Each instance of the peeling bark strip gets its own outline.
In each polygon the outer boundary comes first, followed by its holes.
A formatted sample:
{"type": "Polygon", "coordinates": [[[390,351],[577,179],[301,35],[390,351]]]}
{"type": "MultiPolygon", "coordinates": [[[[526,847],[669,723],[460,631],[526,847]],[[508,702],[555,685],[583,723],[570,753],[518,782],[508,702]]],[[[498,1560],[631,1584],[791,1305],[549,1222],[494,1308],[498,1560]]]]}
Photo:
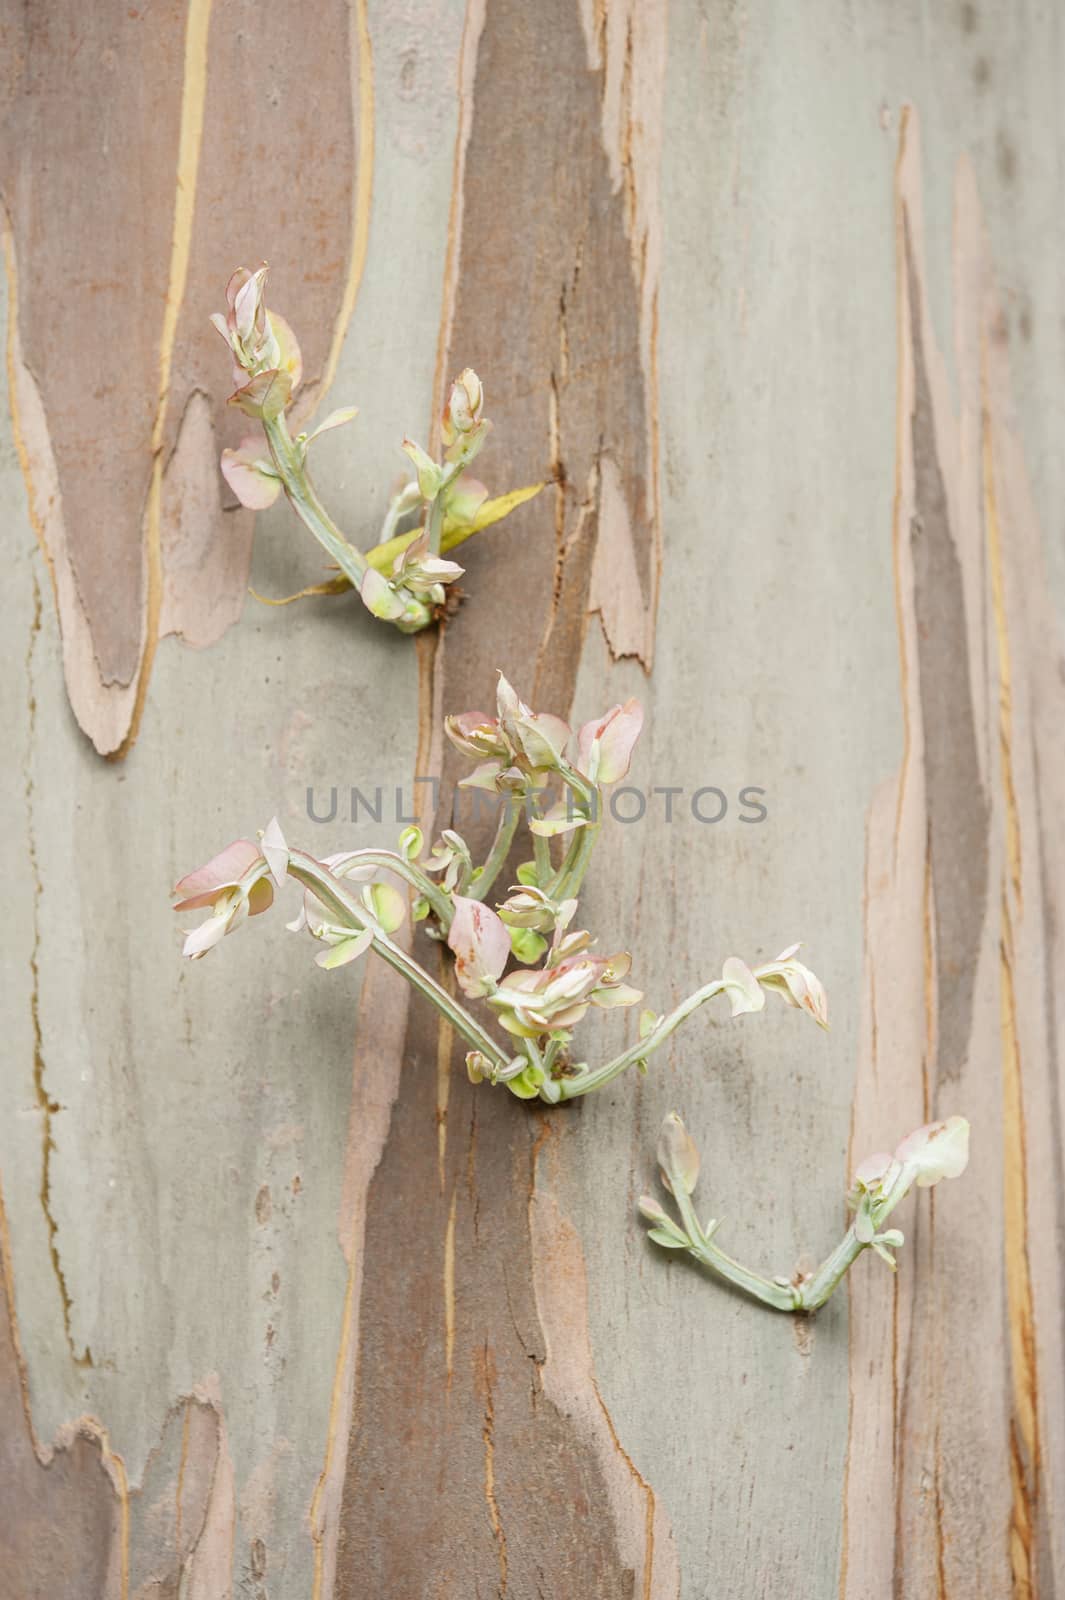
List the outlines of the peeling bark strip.
{"type": "Polygon", "coordinates": [[[855,1159],[885,1140],[886,1131],[962,1108],[973,1123],[974,1154],[968,1195],[936,1192],[934,1208],[907,1221],[917,1235],[912,1270],[893,1282],[870,1272],[851,1281],[851,1410],[841,1596],[989,1594],[1049,1600],[1065,1583],[1065,1530],[1050,1513],[1065,1488],[1065,1357],[1060,1310],[1065,1279],[1053,1241],[1062,1229],[1061,1021],[1054,988],[1061,971],[1065,849],[1043,819],[1061,815],[1065,785],[1060,733],[1065,707],[1054,618],[1046,599],[1042,544],[1012,412],[1007,344],[971,171],[963,162],[957,178],[954,267],[958,411],[930,317],[926,291],[916,117],[905,117],[896,179],[900,342],[895,544],[905,742],[901,773],[874,800],[868,834],[865,1005],[852,1141],[855,1159]]]}
{"type": "Polygon", "coordinates": [[[529,537],[469,551],[470,585],[482,623],[514,591],[555,596],[548,613],[510,618],[516,657],[537,661],[536,681],[524,690],[541,704],[563,705],[571,691],[565,669],[578,650],[589,610],[599,610],[611,650],[651,665],[659,569],[656,337],[660,242],[657,196],[666,26],[665,5],[624,0],[594,7],[579,0],[551,0],[535,6],[469,1],[462,78],[464,95],[454,197],[439,380],[466,363],[487,374],[493,419],[493,471],[501,481],[556,480],[554,529],[546,523],[547,495],[525,514],[529,537]]]}
{"type": "Polygon", "coordinates": [[[649,1482],[642,1476],[618,1436],[597,1384],[589,1323],[587,1281],[583,1253],[577,1229],[563,1214],[554,1195],[564,1140],[558,1139],[556,1126],[545,1117],[543,1133],[534,1149],[534,1178],[530,1207],[536,1304],[547,1349],[540,1375],[545,1395],[558,1406],[602,1464],[607,1493],[623,1559],[636,1575],[634,1594],[641,1600],[680,1594],[680,1574],[670,1523],[649,1482]]]}
{"type": "Polygon", "coordinates": [[[197,646],[214,641],[241,612],[250,557],[251,517],[224,502],[216,456],[240,429],[224,412],[228,378],[224,355],[206,320],[237,262],[270,259],[275,304],[291,308],[299,323],[310,393],[329,382],[352,306],[366,246],[372,140],[370,60],[364,1],[326,0],[310,30],[298,10],[238,0],[186,0],[137,8],[91,7],[60,0],[46,7],[22,7],[8,24],[7,55],[13,66],[2,109],[0,187],[10,220],[9,268],[18,297],[8,349],[20,452],[39,536],[53,572],[69,696],[80,724],[102,753],[120,752],[134,735],[158,638],[175,631],[197,646]]]}
{"type": "Polygon", "coordinates": [[[915,276],[909,227],[905,233],[914,381],[911,432],[914,507],[910,524],[917,648],[917,680],[920,687],[928,826],[928,875],[934,898],[935,1019],[935,1058],[929,1064],[931,1097],[940,1083],[952,1081],[958,1062],[964,1057],[972,1025],[972,997],[987,896],[988,848],[988,809],[977,752],[968,650],[965,594],[937,448],[937,433],[919,317],[920,291],[915,276]]]}
{"type": "Polygon", "coordinates": [[[128,1499],[121,1460],[111,1453],[103,1430],[89,1418],[70,1425],[49,1450],[36,1439],[31,1420],[24,1365],[18,1337],[6,1218],[0,1193],[0,1481],[3,1485],[3,1515],[0,1519],[0,1567],[6,1600],[30,1600],[39,1595],[69,1596],[71,1600],[96,1600],[100,1597],[125,1596],[128,1586],[128,1499]]]}
{"type": "Polygon", "coordinates": [[[336,1519],[324,1515],[321,1495],[312,1511],[321,1550],[315,1596],[394,1594],[501,1595],[516,1600],[549,1594],[672,1600],[679,1585],[669,1523],[621,1446],[594,1382],[579,1239],[538,1176],[538,1152],[548,1138],[565,1141],[565,1126],[499,1096],[478,1095],[465,1078],[461,1051],[449,1051],[447,1092],[442,1103],[437,1068],[441,1041],[434,1016],[393,994],[364,993],[360,1026],[374,1047],[361,1050],[354,1095],[370,1091],[367,1126],[361,1097],[353,1106],[353,1167],[363,1184],[350,1186],[352,1265],[358,1310],[346,1312],[323,1492],[340,1498],[336,1519]],[[339,1429],[351,1430],[342,1487],[334,1470],[339,1429]],[[405,1040],[377,1036],[376,1020],[406,1022],[405,1040]],[[382,1141],[378,1108],[387,1094],[392,1121],[382,1141]],[[404,1064],[400,1080],[390,1076],[397,1058],[404,1064]],[[356,1368],[354,1397],[345,1388],[356,1368]]]}
{"type": "MultiPolygon", "coordinates": [[[[356,1140],[346,1203],[358,1224],[352,1258],[361,1288],[357,1315],[344,1323],[358,1345],[337,1366],[356,1369],[338,1527],[321,1523],[321,1595],[394,1594],[665,1600],[678,1592],[676,1559],[664,1514],[619,1441],[597,1391],[588,1336],[579,1240],[538,1177],[538,1149],[548,1137],[564,1147],[569,1117],[545,1117],[468,1085],[461,1056],[426,1007],[411,1006],[397,1057],[377,1043],[373,997],[361,1009],[362,1069],[384,1087],[393,1059],[403,1062],[386,1142],[356,1140]]],[[[654,167],[665,40],[662,7],[601,7],[595,20],[572,3],[478,6],[468,10],[462,79],[464,85],[439,379],[468,362],[488,373],[500,479],[554,471],[558,484],[553,528],[546,498],[527,514],[529,536],[470,553],[472,604],[456,617],[439,649],[423,642],[422,718],[489,699],[498,666],[538,702],[565,713],[575,680],[599,543],[617,592],[602,603],[608,639],[649,663],[657,571],[653,341],[657,256],[654,167]]],[[[446,763],[440,825],[449,815],[452,773],[446,763]]]]}
{"type": "Polygon", "coordinates": [[[536,1183],[536,1128],[548,1120],[494,1097],[477,1097],[461,1079],[461,1055],[453,1061],[445,1195],[437,1187],[433,1024],[422,1030],[411,1011],[402,1090],[368,1199],[356,1405],[341,1508],[334,1594],[504,1595],[519,1600],[542,1594],[665,1600],[678,1592],[676,1560],[664,1514],[621,1446],[596,1388],[587,1331],[580,1246],[575,1231],[536,1183]],[[446,1280],[453,1275],[454,1323],[448,1328],[446,1280]],[[451,1208],[457,1217],[449,1251],[451,1208]]]}
{"type": "Polygon", "coordinates": [[[211,1378],[167,1413],[158,1444],[151,1452],[140,1488],[130,1490],[122,1457],[113,1451],[106,1431],[94,1417],[84,1416],[64,1426],[49,1447],[34,1432],[17,1322],[6,1217],[0,1192],[0,1482],[3,1486],[3,1515],[0,1519],[0,1583],[5,1600],[36,1600],[42,1596],[81,1600],[228,1600],[232,1592],[232,1542],[235,1519],[234,1479],[217,1382],[211,1378]]]}

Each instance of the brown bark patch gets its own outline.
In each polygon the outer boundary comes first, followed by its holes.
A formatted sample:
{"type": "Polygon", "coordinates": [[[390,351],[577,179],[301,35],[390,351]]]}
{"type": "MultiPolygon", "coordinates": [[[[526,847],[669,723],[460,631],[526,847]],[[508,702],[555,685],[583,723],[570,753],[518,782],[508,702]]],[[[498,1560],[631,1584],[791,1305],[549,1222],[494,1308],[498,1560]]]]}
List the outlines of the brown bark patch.
{"type": "Polygon", "coordinates": [[[252,518],[242,511],[227,517],[217,451],[241,430],[223,408],[232,384],[225,349],[207,323],[234,265],[270,260],[274,305],[289,312],[304,347],[309,399],[332,363],[338,314],[350,308],[355,142],[348,6],[337,0],[317,9],[313,29],[296,8],[273,8],[268,17],[249,0],[103,8],[63,0],[47,7],[22,7],[7,33],[9,72],[0,185],[11,221],[22,391],[33,390],[23,463],[55,573],[68,685],[78,720],[102,752],[120,751],[143,704],[144,685],[161,627],[206,644],[238,617],[246,588],[252,518]]]}

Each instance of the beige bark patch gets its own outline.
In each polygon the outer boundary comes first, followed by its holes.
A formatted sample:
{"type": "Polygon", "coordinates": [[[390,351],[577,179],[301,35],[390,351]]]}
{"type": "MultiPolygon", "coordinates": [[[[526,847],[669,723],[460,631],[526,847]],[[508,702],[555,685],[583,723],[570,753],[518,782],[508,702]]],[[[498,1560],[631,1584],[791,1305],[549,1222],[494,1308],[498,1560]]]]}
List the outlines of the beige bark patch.
{"type": "Polygon", "coordinates": [[[266,21],[250,0],[100,10],[64,0],[10,29],[11,93],[4,98],[3,150],[34,149],[33,167],[13,159],[0,177],[10,216],[13,339],[8,350],[27,487],[54,577],[68,691],[78,722],[103,754],[122,753],[137,727],[158,639],[171,628],[196,645],[211,643],[239,615],[247,583],[251,521],[226,515],[217,454],[243,430],[224,404],[232,384],[226,353],[207,321],[235,265],[270,259],[272,304],[291,313],[305,359],[304,409],[329,386],[352,310],[367,248],[372,154],[372,76],[364,1],[329,0],[310,30],[297,11],[281,11],[266,21]]]}
{"type": "Polygon", "coordinates": [[[1060,815],[1065,793],[1060,731],[1065,710],[1056,626],[1046,596],[1041,535],[1033,507],[1010,395],[1009,354],[972,172],[963,162],[955,185],[954,294],[957,405],[930,315],[926,285],[917,122],[912,110],[903,119],[897,177],[899,361],[898,451],[894,532],[905,740],[901,773],[873,801],[868,832],[864,1017],[852,1136],[853,1161],[927,1119],[962,1111],[973,1125],[973,1155],[967,1175],[899,1215],[908,1239],[897,1280],[866,1271],[851,1281],[851,1416],[844,1510],[843,1596],[877,1592],[1049,1594],[1063,1561],[1062,1532],[1048,1512],[1059,1494],[1065,1441],[1060,1262],[1044,1244],[1061,1225],[1060,1128],[1046,1108],[1057,1104],[1062,1022],[1053,992],[1061,962],[1062,846],[1046,818],[1060,815]]]}

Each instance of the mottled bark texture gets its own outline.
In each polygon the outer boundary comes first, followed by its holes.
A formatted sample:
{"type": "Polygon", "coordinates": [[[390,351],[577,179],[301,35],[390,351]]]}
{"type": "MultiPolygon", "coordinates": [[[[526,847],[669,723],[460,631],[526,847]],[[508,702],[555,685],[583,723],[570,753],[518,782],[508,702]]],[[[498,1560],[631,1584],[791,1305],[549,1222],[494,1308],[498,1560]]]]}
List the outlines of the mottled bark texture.
{"type": "MultiPolygon", "coordinates": [[[[2,939],[7,1066],[0,1078],[0,1593],[4,1600],[416,1596],[665,1600],[731,1595],[1047,1600],[1065,1591],[1065,1374],[1061,1072],[1065,864],[1060,532],[1062,389],[1060,26],[1032,5],[870,11],[603,0],[333,0],[310,11],[259,1],[33,6],[4,5],[0,157],[6,272],[7,362],[0,491],[10,561],[1,607],[14,661],[2,701],[12,774],[0,820],[14,859],[2,939]],[[182,970],[164,906],[169,880],[272,813],[323,854],[370,834],[306,819],[306,787],[441,780],[433,828],[451,820],[458,769],[439,736],[442,713],[490,705],[500,667],[538,707],[578,718],[635,692],[650,712],[634,783],[763,782],[770,814],[764,829],[655,823],[609,829],[587,903],[604,946],[630,945],[649,1004],[661,1010],[723,960],[805,936],[833,1000],[828,1044],[784,1015],[693,1024],[648,1075],[559,1113],[468,1084],[454,1038],[387,970],[318,974],[273,916],[182,970]],[[245,603],[254,527],[216,473],[220,446],[235,439],[225,355],[206,321],[234,264],[262,260],[305,351],[308,409],[330,391],[363,409],[349,440],[321,444],[319,478],[343,525],[364,536],[383,512],[403,429],[425,433],[457,368],[481,372],[494,425],[482,467],[493,492],[544,478],[544,494],[465,552],[467,599],[441,635],[394,638],[349,598],[264,613],[245,603]],[[706,1205],[728,1211],[738,1254],[817,1256],[837,1223],[848,1165],[929,1117],[961,1110],[974,1124],[971,1171],[907,1209],[898,1277],[867,1260],[812,1328],[773,1318],[648,1248],[632,1217],[663,1111],[676,1103],[704,1148],[706,1205]]],[[[255,580],[275,592],[321,577],[319,555],[280,509],[258,519],[255,580]]],[[[634,1023],[586,1024],[592,1058],[634,1023]]]]}

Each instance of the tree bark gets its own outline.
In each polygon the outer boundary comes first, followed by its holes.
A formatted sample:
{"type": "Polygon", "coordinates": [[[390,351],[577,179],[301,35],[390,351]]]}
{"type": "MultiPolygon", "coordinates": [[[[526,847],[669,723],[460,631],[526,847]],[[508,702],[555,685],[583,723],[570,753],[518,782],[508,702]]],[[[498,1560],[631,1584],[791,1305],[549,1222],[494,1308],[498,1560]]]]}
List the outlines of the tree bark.
{"type": "MultiPolygon", "coordinates": [[[[655,0],[332,0],[309,11],[251,1],[25,8],[7,0],[1,149],[7,349],[0,484],[9,559],[3,592],[9,905],[2,932],[7,1063],[0,1089],[0,1596],[119,1600],[407,1597],[815,1596],[1043,1600],[1065,1591],[1065,1384],[1061,973],[1065,972],[1063,456],[1062,27],[1036,4],[754,6],[655,0]],[[194,966],[182,965],[165,895],[179,874],[271,817],[315,853],[393,841],[413,806],[435,830],[452,822],[458,774],[439,736],[442,714],[491,704],[497,668],[536,706],[577,720],[636,694],[649,722],[581,903],[603,949],[630,948],[645,1003],[662,1012],[736,955],[765,960],[798,937],[832,999],[827,1039],[781,1007],[734,1021],[702,1014],[650,1064],[578,1105],[550,1110],[468,1082],[450,1031],[380,965],[322,973],[270,917],[194,966]],[[263,608],[247,588],[277,596],[322,579],[321,556],[283,505],[255,517],[230,502],[217,454],[249,429],[227,409],[227,357],[207,323],[233,266],[263,260],[307,360],[302,408],[358,403],[357,423],[316,445],[315,481],[353,540],[373,543],[408,432],[428,438],[453,372],[477,368],[494,428],[477,468],[493,492],[547,479],[542,495],[463,550],[465,601],[443,631],[409,640],[372,621],[352,595],[263,608]],[[701,1209],[726,1214],[724,1247],[770,1273],[812,1266],[838,1237],[852,1167],[928,1119],[960,1111],[973,1123],[973,1158],[963,1180],[904,1203],[898,1276],[865,1257],[817,1319],[779,1318],[648,1245],[634,1202],[653,1182],[655,1132],[674,1106],[702,1146],[701,1209]],[[383,794],[383,820],[352,814],[351,789],[383,794]]],[[[635,1014],[584,1023],[592,1060],[632,1042],[635,1014]]]]}

